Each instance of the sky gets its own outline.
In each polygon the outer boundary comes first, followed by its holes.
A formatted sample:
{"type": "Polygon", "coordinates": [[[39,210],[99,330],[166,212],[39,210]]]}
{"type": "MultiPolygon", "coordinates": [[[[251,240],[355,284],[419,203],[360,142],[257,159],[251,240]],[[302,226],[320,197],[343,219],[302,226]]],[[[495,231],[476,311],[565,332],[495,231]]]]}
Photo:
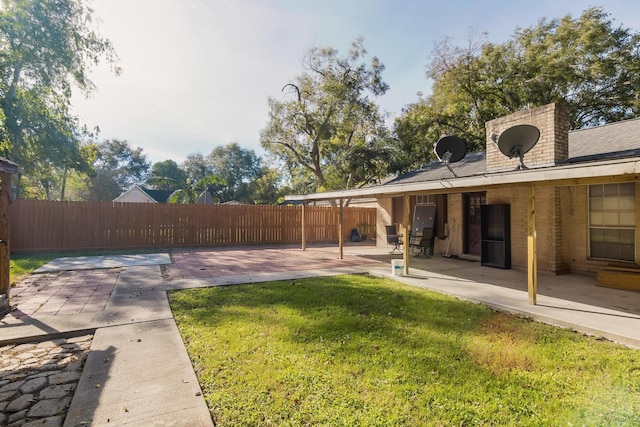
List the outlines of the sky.
{"type": "Polygon", "coordinates": [[[209,154],[215,147],[234,142],[263,156],[264,152],[259,143],[260,132],[268,123],[268,97],[285,100],[282,87],[304,72],[302,61],[310,47],[332,46],[344,55],[357,37],[362,37],[370,58],[376,55],[386,67],[382,77],[391,88],[377,100],[381,110],[389,114],[389,124],[401,113],[402,107],[418,100],[418,92],[429,95],[430,83],[424,75],[434,44],[449,36],[457,45],[464,45],[470,34],[487,33],[487,41],[502,43],[512,36],[515,29],[535,26],[541,18],[554,19],[570,14],[576,19],[589,6],[602,6],[617,25],[640,32],[640,3],[636,0],[602,0],[598,3],[573,0],[269,0],[93,0],[88,3],[94,11],[94,22],[100,35],[112,41],[122,73],[117,77],[106,64],[93,67],[90,76],[97,89],[89,98],[74,92],[72,112],[89,128],[100,127],[99,140],[112,139],[126,140],[133,147],[141,147],[151,162],[171,159],[180,164],[191,153],[209,154]]]}

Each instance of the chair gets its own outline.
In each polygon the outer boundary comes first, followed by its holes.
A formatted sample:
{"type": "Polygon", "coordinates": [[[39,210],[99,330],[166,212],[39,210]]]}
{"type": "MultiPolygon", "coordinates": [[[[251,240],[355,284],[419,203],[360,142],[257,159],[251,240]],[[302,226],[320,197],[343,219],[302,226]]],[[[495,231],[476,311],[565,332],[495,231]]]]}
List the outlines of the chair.
{"type": "Polygon", "coordinates": [[[421,239],[417,246],[420,248],[420,252],[414,257],[421,257],[430,258],[432,254],[433,250],[433,246],[434,232],[433,228],[424,228],[422,234],[421,239]]]}
{"type": "Polygon", "coordinates": [[[386,225],[387,244],[395,246],[390,253],[394,254],[395,253],[402,253],[399,246],[403,244],[399,236],[396,231],[395,225],[386,225]]]}

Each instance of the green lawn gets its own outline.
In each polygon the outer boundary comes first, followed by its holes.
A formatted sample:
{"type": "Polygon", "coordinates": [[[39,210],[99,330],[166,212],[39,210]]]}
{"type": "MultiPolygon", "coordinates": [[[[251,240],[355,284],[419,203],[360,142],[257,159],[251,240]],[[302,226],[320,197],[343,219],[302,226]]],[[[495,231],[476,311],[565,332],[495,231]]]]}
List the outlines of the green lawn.
{"type": "Polygon", "coordinates": [[[383,279],[354,275],[181,291],[170,294],[170,302],[212,414],[218,426],[308,426],[531,425],[640,425],[640,352],[597,339],[493,311],[488,308],[383,279]]]}

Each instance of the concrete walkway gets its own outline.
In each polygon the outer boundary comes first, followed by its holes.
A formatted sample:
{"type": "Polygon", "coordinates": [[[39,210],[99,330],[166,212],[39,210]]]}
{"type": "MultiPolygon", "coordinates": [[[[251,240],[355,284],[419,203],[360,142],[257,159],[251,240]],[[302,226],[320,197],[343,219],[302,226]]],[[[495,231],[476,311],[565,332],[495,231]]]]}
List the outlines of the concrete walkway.
{"type": "MultiPolygon", "coordinates": [[[[336,247],[311,248],[304,252],[294,247],[256,248],[232,248],[212,250],[175,251],[172,265],[118,265],[115,286],[108,280],[100,281],[91,295],[100,290],[101,286],[112,286],[107,303],[85,310],[91,297],[89,293],[67,293],[65,297],[78,312],[47,310],[47,306],[61,303],[50,288],[72,287],[67,278],[64,286],[54,280],[35,286],[50,296],[29,315],[17,310],[0,321],[0,344],[33,341],[95,332],[90,352],[65,422],[65,426],[90,425],[103,426],[128,425],[212,426],[212,421],[168,304],[167,290],[280,280],[326,275],[369,272],[378,276],[391,277],[390,258],[387,248],[347,247],[343,261],[338,259],[336,247]]],[[[640,348],[640,293],[636,293],[596,287],[593,278],[569,275],[562,276],[540,274],[538,306],[528,305],[525,272],[517,270],[499,270],[483,267],[475,262],[434,257],[426,260],[413,260],[409,276],[392,276],[402,282],[452,295],[465,300],[484,303],[500,310],[519,314],[640,348]]],[[[87,260],[95,265],[100,260],[87,260]]]]}
{"type": "Polygon", "coordinates": [[[87,264],[100,269],[97,274],[71,275],[69,269],[84,266],[73,259],[57,260],[41,270],[44,274],[34,275],[14,289],[18,308],[0,321],[0,345],[47,340],[89,333],[94,333],[91,349],[63,426],[117,426],[122,425],[213,426],[212,420],[193,369],[172,316],[167,297],[167,290],[328,275],[366,272],[366,266],[379,262],[349,255],[340,261],[332,251],[302,251],[291,248],[244,248],[210,251],[176,252],[185,256],[172,267],[180,279],[166,281],[168,269],[154,263],[166,264],[164,257],[154,255],[127,265],[110,257],[88,257],[84,259],[87,264]],[[91,300],[102,299],[106,289],[108,293],[107,303],[91,304],[91,300]],[[236,274],[228,274],[230,268],[236,274]]]}

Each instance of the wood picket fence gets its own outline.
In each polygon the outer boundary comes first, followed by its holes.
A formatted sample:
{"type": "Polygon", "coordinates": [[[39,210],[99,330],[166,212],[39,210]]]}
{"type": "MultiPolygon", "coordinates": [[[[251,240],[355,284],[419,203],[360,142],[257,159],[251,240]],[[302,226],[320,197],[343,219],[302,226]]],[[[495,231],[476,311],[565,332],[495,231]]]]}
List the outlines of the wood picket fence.
{"type": "MultiPolygon", "coordinates": [[[[13,202],[9,208],[10,228],[10,247],[12,252],[38,252],[89,249],[115,249],[213,246],[301,243],[302,234],[302,208],[298,206],[254,205],[198,205],[100,202],[69,202],[30,200],[19,199],[13,202]]],[[[307,206],[305,210],[306,242],[338,242],[339,207],[307,206]]],[[[362,224],[369,224],[373,226],[370,230],[375,236],[376,212],[375,208],[343,208],[343,238],[347,241],[353,228],[357,228],[362,224]]]]}

